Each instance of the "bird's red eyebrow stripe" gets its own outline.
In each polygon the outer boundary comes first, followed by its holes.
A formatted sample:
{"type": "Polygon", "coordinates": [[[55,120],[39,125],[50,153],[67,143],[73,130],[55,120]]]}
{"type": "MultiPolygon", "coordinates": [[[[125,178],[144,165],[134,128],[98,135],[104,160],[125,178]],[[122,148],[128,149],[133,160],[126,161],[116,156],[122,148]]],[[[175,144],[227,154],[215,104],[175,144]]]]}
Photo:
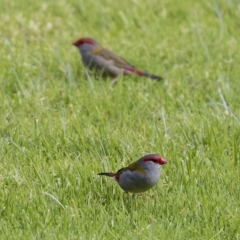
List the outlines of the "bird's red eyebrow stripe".
{"type": "Polygon", "coordinates": [[[150,158],[146,158],[145,157],[144,162],[149,161],[156,160],[160,160],[160,158],[158,157],[148,157],[150,158]]]}
{"type": "Polygon", "coordinates": [[[78,46],[84,43],[88,43],[89,44],[94,45],[94,42],[93,41],[89,39],[88,39],[83,38],[79,39],[73,43],[73,45],[78,46]]]}
{"type": "Polygon", "coordinates": [[[160,165],[166,164],[167,162],[167,161],[160,157],[156,156],[152,156],[147,158],[146,158],[143,160],[144,162],[156,160],[160,165]]]}

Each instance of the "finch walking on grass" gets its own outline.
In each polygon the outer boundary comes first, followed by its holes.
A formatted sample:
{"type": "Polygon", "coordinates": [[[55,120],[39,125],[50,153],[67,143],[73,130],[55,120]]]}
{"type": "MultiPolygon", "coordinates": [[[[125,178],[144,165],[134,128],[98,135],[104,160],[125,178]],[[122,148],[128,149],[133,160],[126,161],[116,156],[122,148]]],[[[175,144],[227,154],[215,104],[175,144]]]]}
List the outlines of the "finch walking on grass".
{"type": "Polygon", "coordinates": [[[124,168],[122,168],[115,173],[109,172],[105,173],[107,172],[100,173],[97,175],[103,175],[111,177],[115,179],[116,181],[125,192],[129,192],[138,193],[144,192],[148,190],[157,184],[160,178],[160,174],[161,166],[167,163],[162,157],[156,154],[150,154],[141,158],[135,162],[124,168]]]}
{"type": "Polygon", "coordinates": [[[143,76],[158,81],[162,79],[161,77],[154,75],[138,69],[125,60],[114,53],[107,49],[102,47],[99,43],[94,40],[90,38],[81,38],[76,41],[72,44],[78,48],[81,55],[83,64],[91,70],[93,70],[97,73],[102,76],[108,76],[113,78],[115,83],[120,75],[134,75],[143,76]]]}

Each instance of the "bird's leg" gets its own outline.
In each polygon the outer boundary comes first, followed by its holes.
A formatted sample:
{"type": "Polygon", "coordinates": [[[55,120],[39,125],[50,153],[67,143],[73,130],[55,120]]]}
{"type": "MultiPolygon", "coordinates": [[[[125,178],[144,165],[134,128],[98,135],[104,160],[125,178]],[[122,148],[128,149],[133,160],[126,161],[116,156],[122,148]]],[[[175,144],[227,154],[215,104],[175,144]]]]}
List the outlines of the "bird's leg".
{"type": "Polygon", "coordinates": [[[141,192],[143,193],[140,193],[141,197],[146,197],[146,196],[145,192],[141,192]]]}
{"type": "Polygon", "coordinates": [[[146,198],[151,198],[153,199],[157,196],[154,194],[150,196],[146,195],[144,191],[143,193],[140,193],[140,196],[146,198]]]}
{"type": "Polygon", "coordinates": [[[132,200],[132,198],[131,194],[128,193],[130,192],[125,191],[124,192],[126,195],[128,199],[128,200],[132,200]]]}
{"type": "Polygon", "coordinates": [[[112,86],[116,84],[118,80],[119,74],[118,76],[114,78],[111,82],[111,84],[112,86]]]}
{"type": "Polygon", "coordinates": [[[123,69],[122,69],[120,74],[119,74],[111,81],[111,85],[113,85],[118,81],[119,77],[119,76],[123,76],[123,69]]]}
{"type": "Polygon", "coordinates": [[[154,194],[150,197],[153,199],[155,199],[156,195],[154,194]]]}

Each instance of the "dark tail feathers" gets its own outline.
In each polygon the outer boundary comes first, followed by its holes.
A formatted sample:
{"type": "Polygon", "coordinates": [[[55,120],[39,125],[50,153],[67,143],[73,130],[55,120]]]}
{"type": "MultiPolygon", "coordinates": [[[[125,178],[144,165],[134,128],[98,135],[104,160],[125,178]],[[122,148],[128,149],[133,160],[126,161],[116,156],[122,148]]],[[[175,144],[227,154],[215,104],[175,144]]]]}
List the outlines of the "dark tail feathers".
{"type": "Polygon", "coordinates": [[[115,177],[117,175],[114,173],[98,173],[98,175],[103,175],[111,177],[115,177]]]}
{"type": "Polygon", "coordinates": [[[137,69],[133,68],[125,68],[124,70],[124,74],[128,75],[129,74],[134,74],[142,76],[153,79],[154,80],[159,81],[163,79],[162,77],[147,73],[137,69]]]}
{"type": "Polygon", "coordinates": [[[150,78],[157,81],[163,80],[163,78],[162,77],[151,74],[144,72],[143,71],[142,76],[146,76],[144,77],[150,78]]]}

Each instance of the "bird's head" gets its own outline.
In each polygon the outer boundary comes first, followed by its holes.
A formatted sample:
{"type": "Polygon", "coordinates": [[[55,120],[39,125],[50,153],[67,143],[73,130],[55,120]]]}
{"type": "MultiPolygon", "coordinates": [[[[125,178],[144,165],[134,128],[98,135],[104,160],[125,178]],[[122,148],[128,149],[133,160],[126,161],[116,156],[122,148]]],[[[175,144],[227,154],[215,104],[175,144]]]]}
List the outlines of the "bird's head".
{"type": "Polygon", "coordinates": [[[158,168],[162,165],[167,164],[167,161],[160,156],[156,154],[151,154],[147,155],[143,157],[139,160],[139,164],[144,168],[153,168],[157,167],[158,168]]]}

